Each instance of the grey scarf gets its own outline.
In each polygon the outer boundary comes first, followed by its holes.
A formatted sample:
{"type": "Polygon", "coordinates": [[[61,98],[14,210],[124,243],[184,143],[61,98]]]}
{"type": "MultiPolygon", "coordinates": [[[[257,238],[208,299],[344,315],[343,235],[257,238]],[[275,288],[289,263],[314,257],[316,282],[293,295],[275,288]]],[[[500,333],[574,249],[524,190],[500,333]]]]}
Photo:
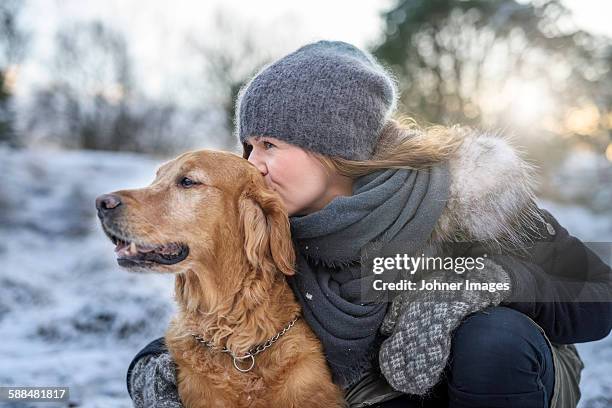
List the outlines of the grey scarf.
{"type": "Polygon", "coordinates": [[[425,244],[446,204],[450,186],[450,179],[446,165],[440,165],[429,170],[385,169],[363,176],[355,180],[351,197],[341,196],[334,198],[324,209],[304,216],[296,216],[289,218],[297,257],[297,274],[287,279],[303,308],[304,318],[321,341],[336,384],[347,389],[361,379],[377,361],[377,352],[382,340],[378,331],[387,310],[387,303],[365,302],[361,298],[361,286],[368,277],[361,273],[362,251],[388,244],[401,245],[404,253],[415,253],[425,244]]]}

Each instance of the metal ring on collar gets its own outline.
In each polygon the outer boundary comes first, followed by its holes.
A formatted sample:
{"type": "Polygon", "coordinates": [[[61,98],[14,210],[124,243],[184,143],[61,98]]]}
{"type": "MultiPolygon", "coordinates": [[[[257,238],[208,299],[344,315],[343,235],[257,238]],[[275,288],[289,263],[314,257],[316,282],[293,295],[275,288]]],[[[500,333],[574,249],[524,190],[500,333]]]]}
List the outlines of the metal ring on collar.
{"type": "Polygon", "coordinates": [[[235,368],[239,371],[244,373],[249,371],[254,367],[255,363],[255,358],[252,354],[247,354],[246,356],[240,357],[234,356],[233,359],[233,363],[235,368]],[[244,360],[248,358],[252,359],[251,360],[251,365],[246,369],[240,368],[238,365],[238,361],[242,362],[244,360]]]}

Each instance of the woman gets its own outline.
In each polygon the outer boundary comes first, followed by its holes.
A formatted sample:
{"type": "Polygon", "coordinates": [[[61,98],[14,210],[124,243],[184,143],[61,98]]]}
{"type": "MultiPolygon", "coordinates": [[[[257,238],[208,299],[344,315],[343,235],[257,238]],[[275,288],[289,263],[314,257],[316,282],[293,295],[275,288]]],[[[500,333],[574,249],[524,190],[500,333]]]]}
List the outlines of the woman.
{"type": "MultiPolygon", "coordinates": [[[[579,397],[578,383],[582,364],[572,344],[605,338],[612,326],[610,269],[544,211],[534,206],[528,168],[502,139],[476,135],[466,129],[422,128],[393,121],[397,94],[393,78],[370,55],[346,43],[323,41],[305,46],[262,69],[241,91],[238,98],[236,131],[244,150],[244,156],[259,169],[270,187],[278,192],[289,212],[297,259],[297,274],[288,280],[303,308],[304,317],[322,342],[335,381],[345,389],[350,406],[561,407],[575,406],[579,397]],[[509,291],[459,291],[451,296],[444,292],[403,293],[390,304],[364,298],[363,289],[371,282],[372,274],[363,274],[364,260],[399,248],[412,255],[438,253],[455,241],[473,242],[451,249],[453,256],[476,256],[490,253],[484,272],[468,275],[475,282],[509,283],[509,291]],[[510,257],[510,249],[523,248],[510,257]],[[583,297],[576,302],[577,287],[583,297]]],[[[128,389],[137,406],[181,406],[176,391],[173,365],[160,337],[136,355],[128,371],[128,389]]],[[[426,278],[457,279],[437,270],[426,278]]]]}

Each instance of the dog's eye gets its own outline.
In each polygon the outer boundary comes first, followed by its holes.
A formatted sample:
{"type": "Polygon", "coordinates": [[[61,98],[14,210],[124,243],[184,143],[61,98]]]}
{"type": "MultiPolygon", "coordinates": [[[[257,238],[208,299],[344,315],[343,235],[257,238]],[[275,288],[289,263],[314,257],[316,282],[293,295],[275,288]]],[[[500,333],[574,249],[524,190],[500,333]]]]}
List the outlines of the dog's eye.
{"type": "Polygon", "coordinates": [[[182,177],[179,182],[180,186],[185,188],[189,188],[197,184],[199,184],[198,183],[187,177],[182,177]]]}

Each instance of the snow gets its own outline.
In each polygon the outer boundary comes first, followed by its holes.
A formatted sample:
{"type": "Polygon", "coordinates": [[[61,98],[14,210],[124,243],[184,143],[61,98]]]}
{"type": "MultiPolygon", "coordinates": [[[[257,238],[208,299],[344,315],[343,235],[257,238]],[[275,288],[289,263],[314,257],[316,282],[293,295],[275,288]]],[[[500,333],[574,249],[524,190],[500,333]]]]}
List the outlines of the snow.
{"type": "MultiPolygon", "coordinates": [[[[88,407],[132,407],[125,383],[127,366],[136,352],[150,341],[162,335],[175,308],[173,300],[173,276],[129,273],[117,266],[112,245],[102,232],[95,214],[94,201],[98,195],[120,189],[143,187],[153,180],[156,168],[163,160],[136,154],[83,151],[78,152],[13,150],[0,146],[0,345],[0,385],[41,386],[69,386],[71,406],[88,407]]],[[[580,408],[604,407],[612,405],[612,335],[600,341],[577,345],[586,365],[581,383],[583,395],[580,408]]],[[[595,214],[579,207],[569,207],[547,202],[543,204],[575,235],[587,241],[612,241],[612,218],[595,214]]],[[[59,406],[38,403],[32,407],[59,406]]]]}
{"type": "Polygon", "coordinates": [[[610,211],[612,202],[612,178],[612,166],[606,157],[589,150],[576,149],[567,155],[560,167],[550,181],[555,191],[559,196],[560,199],[566,202],[589,202],[590,207],[602,211],[610,211]],[[608,186],[608,188],[602,188],[602,186],[608,186]]]}
{"type": "MultiPolygon", "coordinates": [[[[137,351],[149,341],[162,335],[174,308],[173,297],[173,278],[169,276],[130,274],[116,265],[112,244],[101,231],[95,214],[94,201],[97,195],[119,189],[141,187],[152,181],[155,169],[161,161],[138,155],[88,152],[14,151],[1,149],[0,156],[0,256],[2,267],[0,271],[0,331],[2,338],[0,349],[0,385],[69,386],[72,406],[97,407],[132,407],[126,390],[125,377],[127,366],[137,351]]],[[[41,407],[45,404],[38,403],[31,406],[41,407]]]]}

